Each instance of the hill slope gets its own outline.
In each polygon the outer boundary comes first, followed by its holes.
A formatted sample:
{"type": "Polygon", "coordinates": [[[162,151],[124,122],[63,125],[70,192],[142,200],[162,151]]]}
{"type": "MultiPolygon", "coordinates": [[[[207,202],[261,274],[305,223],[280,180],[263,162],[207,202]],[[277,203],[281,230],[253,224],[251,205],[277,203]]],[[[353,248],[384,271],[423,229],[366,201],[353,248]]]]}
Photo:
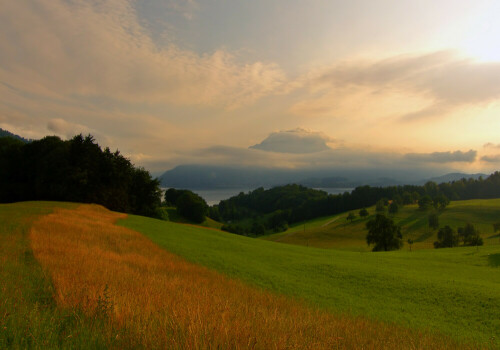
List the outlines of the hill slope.
{"type": "MultiPolygon", "coordinates": [[[[347,213],[330,217],[322,218],[295,225],[285,232],[262,237],[262,239],[279,242],[324,248],[331,248],[358,251],[370,251],[366,243],[366,222],[375,216],[375,208],[367,208],[371,216],[360,218],[357,211],[353,211],[357,217],[351,222],[346,221],[347,213]]],[[[483,238],[485,245],[500,244],[498,233],[494,233],[492,224],[500,221],[500,199],[485,200],[452,201],[446,209],[438,214],[440,227],[448,225],[455,229],[462,227],[469,221],[479,229],[483,238]]],[[[415,204],[403,207],[397,214],[392,216],[397,224],[401,225],[404,242],[409,238],[415,242],[412,249],[431,249],[436,238],[436,230],[431,230],[428,226],[428,216],[430,212],[421,212],[415,204]]],[[[410,249],[407,245],[402,249],[410,249]]]]}
{"type": "MultiPolygon", "coordinates": [[[[160,248],[137,232],[113,224],[115,220],[126,215],[109,211],[99,206],[32,202],[0,205],[0,275],[2,283],[0,290],[0,348],[77,348],[81,349],[110,348],[154,348],[187,349],[212,348],[223,349],[246,348],[310,349],[355,348],[470,349],[478,346],[461,345],[441,335],[412,330],[405,327],[344,315],[336,315],[304,305],[299,301],[254,288],[210,270],[188,262],[160,248]]],[[[170,223],[165,227],[172,228],[176,234],[207,233],[216,231],[170,223]]],[[[137,217],[137,222],[147,225],[149,220],[137,217]]]]}
{"type": "Polygon", "coordinates": [[[260,287],[296,297],[323,308],[395,323],[420,329],[425,328],[440,331],[459,339],[474,339],[487,343],[498,333],[500,308],[500,275],[493,262],[500,253],[500,246],[486,246],[479,249],[469,247],[437,250],[403,251],[381,253],[336,251],[278,244],[225,233],[134,216],[130,216],[119,224],[141,232],[166,249],[189,260],[212,268],[260,287]]]}

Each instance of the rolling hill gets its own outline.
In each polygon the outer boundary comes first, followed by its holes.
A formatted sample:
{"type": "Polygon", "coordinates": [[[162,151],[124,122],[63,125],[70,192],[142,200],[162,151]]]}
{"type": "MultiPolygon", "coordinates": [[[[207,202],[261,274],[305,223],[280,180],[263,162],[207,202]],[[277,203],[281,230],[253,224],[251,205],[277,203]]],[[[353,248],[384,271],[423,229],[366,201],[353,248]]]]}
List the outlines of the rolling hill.
{"type": "MultiPolygon", "coordinates": [[[[499,245],[434,250],[402,251],[379,253],[319,249],[271,242],[234,235],[211,228],[206,228],[111,212],[99,206],[46,202],[26,202],[0,205],[0,276],[3,283],[0,289],[0,347],[17,348],[69,347],[76,348],[126,348],[143,347],[198,348],[206,344],[219,348],[266,348],[270,338],[278,348],[339,348],[415,348],[420,349],[497,348],[500,307],[499,245]]],[[[325,224],[318,220],[308,224],[319,226],[325,224]]],[[[492,216],[485,207],[485,219],[492,216]]]]}
{"type": "MultiPolygon", "coordinates": [[[[265,240],[324,248],[331,248],[356,251],[370,251],[365,239],[367,232],[365,226],[367,221],[371,219],[375,213],[375,207],[368,208],[370,216],[363,218],[359,217],[358,211],[351,211],[357,215],[351,223],[346,220],[348,213],[318,219],[294,225],[285,232],[262,237],[265,240]]],[[[500,222],[500,199],[486,200],[452,201],[444,211],[438,213],[440,227],[448,225],[454,229],[464,226],[468,222],[473,224],[480,231],[485,245],[500,244],[500,236],[493,232],[493,223],[500,222]]],[[[431,230],[428,226],[428,216],[430,212],[421,212],[416,205],[404,206],[397,214],[392,216],[395,222],[402,227],[403,241],[411,238],[414,242],[411,249],[431,249],[436,238],[437,230],[431,230]]],[[[402,249],[409,249],[408,244],[402,249]]]]}

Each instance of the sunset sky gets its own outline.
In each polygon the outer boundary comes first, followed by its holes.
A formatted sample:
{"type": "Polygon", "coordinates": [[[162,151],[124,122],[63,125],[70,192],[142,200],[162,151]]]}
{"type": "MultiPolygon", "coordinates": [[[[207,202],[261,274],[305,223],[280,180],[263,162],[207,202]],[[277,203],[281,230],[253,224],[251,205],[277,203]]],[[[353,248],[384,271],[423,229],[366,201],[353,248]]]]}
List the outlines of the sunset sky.
{"type": "Polygon", "coordinates": [[[500,0],[349,0],[246,0],[0,0],[0,127],[28,138],[57,135],[65,139],[79,133],[92,133],[101,145],[120,150],[136,164],[157,172],[182,164],[216,164],[298,168],[352,165],[356,166],[397,164],[452,169],[468,172],[489,172],[500,167],[500,0]]]}

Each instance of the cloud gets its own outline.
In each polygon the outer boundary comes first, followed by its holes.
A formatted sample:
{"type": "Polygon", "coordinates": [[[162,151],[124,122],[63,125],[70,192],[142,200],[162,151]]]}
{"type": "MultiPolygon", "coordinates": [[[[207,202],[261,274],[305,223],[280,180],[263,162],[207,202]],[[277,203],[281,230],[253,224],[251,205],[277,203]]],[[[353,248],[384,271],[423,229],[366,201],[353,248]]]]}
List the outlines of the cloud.
{"type": "Polygon", "coordinates": [[[496,144],[489,142],[485,144],[484,143],[483,148],[487,148],[500,149],[500,144],[496,144]]]}
{"type": "Polygon", "coordinates": [[[492,163],[500,163],[500,154],[496,154],[498,155],[488,155],[481,157],[481,159],[480,160],[485,162],[492,163]]]}
{"type": "Polygon", "coordinates": [[[56,135],[60,135],[69,138],[80,133],[83,134],[95,133],[96,132],[83,125],[71,123],[63,119],[58,118],[54,118],[49,120],[47,124],[47,129],[51,132],[55,133],[56,135]]]}
{"type": "Polygon", "coordinates": [[[404,156],[405,159],[414,162],[421,163],[419,162],[430,163],[441,163],[460,162],[464,162],[471,163],[475,161],[478,152],[474,150],[470,150],[466,152],[459,151],[449,152],[418,153],[409,153],[404,156]]]}
{"type": "MultiPolygon", "coordinates": [[[[483,105],[500,99],[500,62],[480,62],[461,57],[452,51],[441,51],[419,55],[402,55],[379,60],[354,60],[336,63],[313,72],[303,79],[303,86],[311,90],[310,96],[295,104],[291,109],[293,113],[311,116],[328,114],[335,115],[340,111],[349,110],[354,114],[362,105],[373,105],[380,99],[393,100],[397,96],[408,105],[386,106],[385,113],[398,115],[400,121],[413,121],[431,117],[438,117],[448,115],[460,107],[474,105],[483,105]],[[341,108],[348,101],[349,109],[341,108]]],[[[378,110],[370,107],[364,112],[373,113],[378,110]]]]}
{"type": "Polygon", "coordinates": [[[324,134],[319,132],[310,131],[300,128],[291,130],[275,132],[270,134],[269,136],[260,143],[249,147],[249,148],[273,152],[298,154],[319,152],[331,149],[327,144],[335,141],[324,134]]]}
{"type": "MultiPolygon", "coordinates": [[[[53,98],[66,99],[100,97],[130,103],[216,106],[226,108],[237,108],[254,102],[265,95],[277,93],[286,80],[286,76],[276,64],[259,62],[240,62],[237,56],[223,49],[208,54],[199,54],[172,44],[166,47],[157,47],[146,29],[141,25],[134,8],[128,0],[117,0],[74,2],[58,0],[40,2],[32,0],[22,1],[0,0],[0,79],[18,92],[53,98]]],[[[175,1],[172,6],[180,10],[197,8],[195,1],[175,1]]]]}

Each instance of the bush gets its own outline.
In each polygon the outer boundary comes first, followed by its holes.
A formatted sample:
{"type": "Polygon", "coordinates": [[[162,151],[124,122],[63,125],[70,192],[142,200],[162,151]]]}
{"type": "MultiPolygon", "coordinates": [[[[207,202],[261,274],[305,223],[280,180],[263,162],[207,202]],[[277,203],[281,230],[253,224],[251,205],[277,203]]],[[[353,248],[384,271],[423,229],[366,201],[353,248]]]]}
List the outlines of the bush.
{"type": "Polygon", "coordinates": [[[365,217],[369,215],[368,210],[367,212],[366,208],[362,208],[359,212],[359,216],[361,217],[365,217]]]}

